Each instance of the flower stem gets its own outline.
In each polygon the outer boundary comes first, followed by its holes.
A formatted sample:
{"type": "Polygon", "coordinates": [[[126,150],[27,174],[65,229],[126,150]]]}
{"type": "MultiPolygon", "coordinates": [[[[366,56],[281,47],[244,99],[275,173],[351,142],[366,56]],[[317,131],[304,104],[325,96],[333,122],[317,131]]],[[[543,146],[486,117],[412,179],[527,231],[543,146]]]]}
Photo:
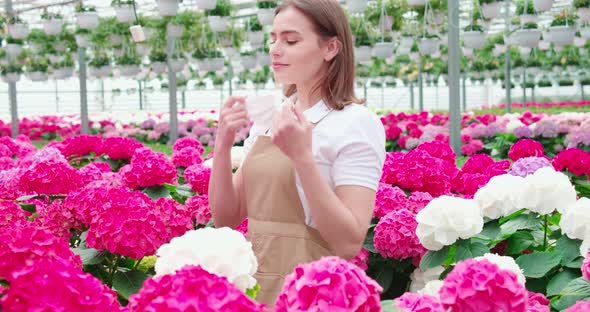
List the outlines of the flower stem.
{"type": "Polygon", "coordinates": [[[143,257],[139,259],[134,266],[134,268],[132,269],[136,270],[141,262],[144,258],[145,257],[143,257]]]}
{"type": "Polygon", "coordinates": [[[121,256],[120,255],[116,255],[113,260],[114,260],[110,269],[109,279],[107,285],[110,287],[112,287],[112,285],[114,277],[115,271],[116,273],[117,264],[121,256]]]}
{"type": "Polygon", "coordinates": [[[544,238],[543,247],[543,251],[546,251],[547,247],[547,243],[548,229],[548,217],[546,214],[544,217],[544,238]]]}

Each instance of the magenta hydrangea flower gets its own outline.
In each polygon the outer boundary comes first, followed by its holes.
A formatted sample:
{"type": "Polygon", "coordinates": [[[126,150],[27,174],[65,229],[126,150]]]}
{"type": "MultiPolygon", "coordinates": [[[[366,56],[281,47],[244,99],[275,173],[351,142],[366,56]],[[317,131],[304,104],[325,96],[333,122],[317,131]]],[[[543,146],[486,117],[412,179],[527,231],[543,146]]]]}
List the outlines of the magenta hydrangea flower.
{"type": "Polygon", "coordinates": [[[439,300],[433,296],[408,292],[407,292],[395,300],[395,307],[403,311],[408,312],[446,312],[439,300]]]}
{"type": "Polygon", "coordinates": [[[354,264],[360,268],[365,272],[368,268],[368,260],[370,252],[364,248],[361,248],[359,252],[356,256],[349,260],[350,263],[354,264]]]}
{"type": "Polygon", "coordinates": [[[115,160],[122,159],[131,159],[136,149],[143,147],[143,144],[134,139],[130,138],[120,137],[110,137],[103,140],[101,151],[105,154],[110,158],[115,160]]]}
{"type": "MultiPolygon", "coordinates": [[[[128,193],[122,186],[121,182],[117,182],[98,180],[71,192],[67,198],[65,199],[63,204],[64,208],[73,211],[75,219],[88,227],[92,220],[98,217],[107,206],[106,203],[111,200],[124,201],[128,193]]],[[[133,197],[129,199],[133,202],[133,197]]]]}
{"type": "Polygon", "coordinates": [[[196,147],[188,146],[179,151],[173,151],[172,157],[171,159],[173,163],[176,167],[188,167],[192,165],[198,164],[202,164],[204,162],[201,158],[201,153],[196,147]]]}
{"type": "Polygon", "coordinates": [[[550,300],[546,298],[543,294],[531,292],[529,290],[528,295],[528,307],[526,311],[527,312],[550,312],[550,310],[549,303],[550,305],[550,300]]]}
{"type": "Polygon", "coordinates": [[[433,157],[438,158],[450,163],[455,164],[456,155],[452,148],[448,143],[440,141],[432,141],[430,142],[426,142],[419,145],[416,149],[418,150],[422,150],[426,152],[433,157]]]}
{"type": "Polygon", "coordinates": [[[26,213],[20,206],[13,201],[0,200],[0,231],[7,226],[13,226],[17,227],[24,222],[28,222],[24,219],[31,213],[26,213]]]}
{"type": "Polygon", "coordinates": [[[16,166],[16,162],[10,157],[0,157],[0,171],[3,170],[5,170],[13,168],[16,166]]]}
{"type": "Polygon", "coordinates": [[[191,213],[193,221],[194,219],[197,225],[198,224],[206,225],[212,217],[209,204],[208,197],[207,195],[195,195],[187,200],[185,203],[186,209],[191,213]]]}
{"type": "Polygon", "coordinates": [[[175,181],[177,174],[176,169],[173,164],[169,161],[165,154],[154,151],[148,148],[141,148],[136,150],[131,160],[130,167],[122,175],[127,186],[134,189],[145,188],[145,187],[161,185],[175,181]]]}
{"type": "Polygon", "coordinates": [[[60,260],[45,258],[39,258],[35,263],[21,268],[13,274],[13,278],[5,296],[0,299],[0,305],[8,309],[7,311],[60,311],[119,312],[121,308],[117,299],[117,294],[92,275],[84,272],[70,263],[60,260]]]}
{"type": "Polygon", "coordinates": [[[585,258],[582,265],[581,270],[583,276],[586,280],[590,281],[590,250],[585,256],[585,258]]]}
{"type": "Polygon", "coordinates": [[[386,156],[382,171],[382,176],[380,182],[387,184],[394,184],[397,182],[396,175],[397,169],[403,162],[404,154],[401,152],[390,152],[386,154],[386,156]]]}
{"type": "Polygon", "coordinates": [[[20,184],[23,188],[23,191],[30,194],[67,194],[72,190],[77,189],[81,184],[81,180],[77,170],[72,167],[66,162],[53,160],[46,160],[33,165],[27,169],[24,172],[20,179],[20,184]]]}
{"type": "Polygon", "coordinates": [[[547,158],[541,157],[536,157],[533,156],[521,158],[514,162],[511,167],[510,174],[517,176],[525,177],[526,176],[535,173],[539,169],[545,167],[552,167],[551,162],[547,158]]]}
{"type": "Polygon", "coordinates": [[[26,170],[22,168],[16,168],[0,171],[0,198],[5,199],[15,199],[24,194],[23,188],[20,183],[22,175],[24,174],[26,170]]]}
{"type": "Polygon", "coordinates": [[[198,164],[188,167],[184,172],[184,177],[186,181],[191,187],[194,191],[200,194],[208,194],[209,183],[211,172],[211,168],[198,164]]]}
{"type": "Polygon", "coordinates": [[[416,214],[426,206],[433,198],[429,193],[423,192],[412,192],[410,196],[408,197],[406,206],[408,210],[416,214]]]}
{"type": "Polygon", "coordinates": [[[416,220],[416,215],[406,209],[393,211],[381,218],[375,228],[373,241],[376,250],[385,258],[392,258],[398,260],[403,260],[409,258],[421,256],[427,251],[421,244],[419,239],[416,234],[416,229],[418,224],[416,220]]]}
{"type": "Polygon", "coordinates": [[[174,200],[170,198],[158,198],[155,202],[155,209],[159,214],[168,230],[168,236],[171,238],[181,236],[188,230],[192,229],[193,222],[192,221],[192,212],[185,206],[178,203],[174,200]]]}
{"type": "Polygon", "coordinates": [[[373,213],[375,217],[380,218],[384,216],[389,212],[401,209],[406,209],[407,203],[406,193],[398,187],[393,187],[390,185],[383,183],[379,183],[378,189],[376,193],[375,209],[373,213]]]}
{"type": "Polygon", "coordinates": [[[566,309],[564,312],[585,312],[590,311],[590,300],[586,300],[588,301],[580,301],[566,309]]]}
{"type": "Polygon", "coordinates": [[[449,309],[452,311],[493,311],[516,312],[525,312],[527,307],[528,297],[528,292],[522,283],[518,281],[516,274],[512,271],[500,269],[497,265],[486,259],[467,259],[467,260],[459,262],[443,281],[444,283],[439,292],[441,302],[445,310],[449,309]]]}
{"type": "Polygon", "coordinates": [[[521,158],[533,156],[540,157],[544,156],[544,152],[543,145],[535,140],[527,139],[521,139],[512,145],[508,153],[508,157],[513,161],[515,161],[521,158]]]}
{"type": "Polygon", "coordinates": [[[448,194],[451,189],[451,180],[457,173],[457,169],[455,165],[438,158],[433,157],[424,151],[420,150],[412,150],[404,155],[402,163],[394,169],[396,172],[396,185],[406,190],[427,192],[434,196],[438,196],[448,194]]]}
{"type": "Polygon", "coordinates": [[[62,200],[56,200],[48,205],[37,205],[36,210],[38,214],[34,222],[36,224],[54,235],[67,241],[69,241],[71,234],[70,229],[82,230],[82,224],[75,216],[74,212],[68,207],[64,205],[62,200]]]}
{"type": "MultiPolygon", "coordinates": [[[[72,252],[67,241],[53,235],[45,229],[39,228],[29,223],[24,222],[9,226],[3,227],[0,233],[0,267],[0,278],[4,278],[10,282],[13,277],[13,273],[24,267],[31,266],[35,267],[39,266],[39,262],[44,259],[49,260],[62,260],[67,262],[73,268],[82,269],[82,262],[80,257],[72,252]]],[[[26,284],[27,287],[36,284],[26,284]]]]}
{"type": "Polygon", "coordinates": [[[263,306],[254,302],[225,278],[210,273],[198,266],[185,266],[174,274],[169,274],[147,279],[139,292],[130,296],[127,308],[129,312],[157,311],[162,312],[175,312],[188,311],[211,312],[223,311],[232,312],[258,312],[263,311],[263,306]]]}
{"type": "Polygon", "coordinates": [[[295,268],[293,273],[286,276],[284,284],[276,303],[276,312],[291,312],[306,311],[310,312],[329,311],[355,311],[376,312],[381,310],[379,293],[382,292],[382,287],[376,282],[366,275],[364,271],[357,266],[339,257],[324,257],[317,261],[309,263],[301,264],[295,268]]]}
{"type": "Polygon", "coordinates": [[[243,220],[241,224],[237,226],[235,230],[243,234],[244,237],[247,238],[248,230],[248,218],[247,218],[243,220]]]}
{"type": "Polygon", "coordinates": [[[104,174],[112,172],[111,167],[105,162],[93,162],[79,169],[78,172],[83,185],[90,183],[97,180],[101,180],[104,174]]]}
{"type": "Polygon", "coordinates": [[[559,171],[567,170],[574,174],[578,176],[585,174],[590,175],[590,153],[580,149],[576,148],[569,148],[560,152],[554,157],[553,161],[553,165],[556,170],[559,171]]]}
{"type": "Polygon", "coordinates": [[[102,146],[102,138],[97,135],[78,135],[64,139],[57,147],[65,157],[78,156],[83,156],[94,152],[97,157],[101,154],[102,146]]]}
{"type": "Polygon", "coordinates": [[[3,144],[0,144],[0,157],[12,157],[14,153],[13,153],[9,147],[3,144]]]}
{"type": "Polygon", "coordinates": [[[201,143],[196,139],[192,137],[184,137],[179,139],[174,143],[173,148],[173,154],[179,152],[184,149],[188,147],[190,147],[195,148],[198,152],[199,156],[203,154],[204,152],[204,148],[201,143]]]}
{"type": "Polygon", "coordinates": [[[484,145],[482,141],[478,139],[474,139],[460,148],[462,154],[469,156],[473,155],[479,152],[483,149],[484,145]]]}

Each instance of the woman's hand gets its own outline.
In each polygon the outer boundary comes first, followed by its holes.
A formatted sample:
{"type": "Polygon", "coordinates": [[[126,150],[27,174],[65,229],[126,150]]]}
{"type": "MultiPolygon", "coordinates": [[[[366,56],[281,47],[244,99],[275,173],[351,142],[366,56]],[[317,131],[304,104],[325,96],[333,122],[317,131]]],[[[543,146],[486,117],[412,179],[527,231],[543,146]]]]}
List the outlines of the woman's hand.
{"type": "Polygon", "coordinates": [[[307,119],[301,110],[295,106],[287,105],[283,105],[282,109],[273,120],[273,131],[271,137],[271,141],[280,148],[283,153],[287,156],[295,163],[312,159],[312,133],[313,125],[307,119]]]}
{"type": "Polygon", "coordinates": [[[229,151],[234,144],[237,130],[241,128],[249,125],[249,120],[245,106],[245,96],[231,96],[225,103],[221,109],[219,115],[218,127],[215,142],[215,146],[229,151]]]}

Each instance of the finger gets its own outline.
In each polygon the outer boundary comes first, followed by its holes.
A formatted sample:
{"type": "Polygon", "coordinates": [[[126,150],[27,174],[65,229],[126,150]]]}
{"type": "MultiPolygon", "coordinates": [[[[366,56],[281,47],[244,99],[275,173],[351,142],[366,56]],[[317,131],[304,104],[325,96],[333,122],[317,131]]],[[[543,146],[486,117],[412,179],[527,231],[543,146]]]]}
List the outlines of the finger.
{"type": "Polygon", "coordinates": [[[291,122],[293,121],[292,104],[290,101],[283,105],[281,113],[281,120],[282,120],[286,123],[291,122]]]}
{"type": "Polygon", "coordinates": [[[298,106],[294,106],[293,112],[297,118],[299,124],[304,125],[308,125],[309,123],[305,115],[298,106]]]}
{"type": "Polygon", "coordinates": [[[237,103],[241,103],[241,104],[245,103],[245,97],[243,96],[231,96],[225,103],[223,106],[225,108],[231,108],[237,103]]]}
{"type": "Polygon", "coordinates": [[[232,121],[240,119],[249,120],[247,115],[246,112],[240,112],[238,113],[237,113],[227,116],[227,121],[232,121]]]}

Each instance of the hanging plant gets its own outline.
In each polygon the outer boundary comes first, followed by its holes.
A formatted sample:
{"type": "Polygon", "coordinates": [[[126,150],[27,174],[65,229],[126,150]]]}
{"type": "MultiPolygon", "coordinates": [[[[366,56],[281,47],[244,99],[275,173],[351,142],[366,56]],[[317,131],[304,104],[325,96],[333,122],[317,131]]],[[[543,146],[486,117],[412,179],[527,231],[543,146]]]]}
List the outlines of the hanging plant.
{"type": "Polygon", "coordinates": [[[137,54],[126,52],[120,57],[116,58],[116,63],[119,65],[139,65],[141,64],[141,60],[137,54]]]}
{"type": "Polygon", "coordinates": [[[556,15],[550,25],[550,27],[563,26],[573,26],[575,23],[575,16],[572,14],[568,14],[566,10],[563,10],[560,14],[556,15]]]}
{"type": "Polygon", "coordinates": [[[574,8],[578,8],[576,9],[583,8],[590,8],[590,0],[574,0],[573,3],[574,8]]]}
{"type": "Polygon", "coordinates": [[[232,11],[232,5],[230,1],[231,0],[217,0],[217,3],[215,8],[211,10],[207,10],[206,13],[207,16],[219,16],[226,17],[231,15],[232,11]]]}
{"type": "Polygon", "coordinates": [[[49,61],[45,58],[37,58],[33,59],[29,59],[28,63],[26,67],[28,72],[36,72],[47,73],[49,66],[49,61]]]}
{"type": "Polygon", "coordinates": [[[271,1],[265,0],[267,1],[257,1],[257,7],[260,9],[273,9],[277,7],[277,1],[271,1]]]}
{"type": "Polygon", "coordinates": [[[260,22],[257,16],[252,16],[251,18],[250,16],[249,23],[250,31],[254,32],[263,30],[263,26],[260,22]]]}
{"type": "Polygon", "coordinates": [[[525,15],[536,15],[536,12],[534,6],[533,0],[518,0],[516,3],[516,15],[520,16],[525,15]],[[527,6],[525,11],[525,1],[527,2],[527,6]]]}
{"type": "Polygon", "coordinates": [[[23,66],[19,63],[14,61],[0,67],[0,74],[4,76],[5,76],[12,73],[15,74],[21,74],[23,71],[23,66]]]}
{"type": "Polygon", "coordinates": [[[154,63],[157,62],[166,62],[167,56],[166,52],[164,50],[155,48],[150,51],[149,58],[150,62],[154,63]]]}
{"type": "Polygon", "coordinates": [[[110,65],[110,58],[106,55],[95,55],[97,56],[93,57],[89,64],[90,67],[99,68],[110,65]]]}

